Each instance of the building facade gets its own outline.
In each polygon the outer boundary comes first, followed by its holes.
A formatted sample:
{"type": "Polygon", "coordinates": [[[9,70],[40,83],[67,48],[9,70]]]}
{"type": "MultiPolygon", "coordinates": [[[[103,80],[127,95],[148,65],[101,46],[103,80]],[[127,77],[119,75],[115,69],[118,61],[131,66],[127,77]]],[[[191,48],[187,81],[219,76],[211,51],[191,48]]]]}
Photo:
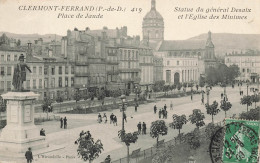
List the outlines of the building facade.
{"type": "Polygon", "coordinates": [[[236,79],[242,81],[246,81],[248,80],[254,83],[256,83],[258,79],[259,81],[260,69],[260,54],[258,53],[243,53],[237,54],[239,53],[234,53],[225,56],[225,63],[227,66],[236,65],[239,67],[240,71],[240,76],[236,79]]]}

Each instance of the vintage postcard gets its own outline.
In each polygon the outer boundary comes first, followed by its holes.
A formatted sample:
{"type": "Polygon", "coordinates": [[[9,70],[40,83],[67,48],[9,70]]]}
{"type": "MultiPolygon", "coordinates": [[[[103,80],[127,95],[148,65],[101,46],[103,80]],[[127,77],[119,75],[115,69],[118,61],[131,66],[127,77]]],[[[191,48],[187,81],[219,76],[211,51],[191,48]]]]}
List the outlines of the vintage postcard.
{"type": "Polygon", "coordinates": [[[259,88],[260,62],[260,0],[82,0],[0,0],[0,163],[157,163],[229,163],[233,162],[250,163],[259,163],[259,137],[260,101],[259,88]]]}

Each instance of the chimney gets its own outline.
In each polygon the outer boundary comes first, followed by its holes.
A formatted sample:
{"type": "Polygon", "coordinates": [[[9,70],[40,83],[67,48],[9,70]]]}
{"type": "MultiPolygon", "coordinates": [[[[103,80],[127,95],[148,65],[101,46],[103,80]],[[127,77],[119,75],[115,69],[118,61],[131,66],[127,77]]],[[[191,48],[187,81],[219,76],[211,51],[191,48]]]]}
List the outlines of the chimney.
{"type": "Polygon", "coordinates": [[[32,43],[30,42],[28,42],[27,45],[27,56],[32,56],[32,46],[31,48],[32,43]]]}

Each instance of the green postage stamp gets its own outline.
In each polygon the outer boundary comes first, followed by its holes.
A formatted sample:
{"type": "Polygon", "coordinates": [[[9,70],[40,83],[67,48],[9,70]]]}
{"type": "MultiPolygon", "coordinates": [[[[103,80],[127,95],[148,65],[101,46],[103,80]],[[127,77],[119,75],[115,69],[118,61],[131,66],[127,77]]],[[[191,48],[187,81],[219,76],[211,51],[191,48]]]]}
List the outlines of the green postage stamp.
{"type": "Polygon", "coordinates": [[[259,152],[258,154],[259,146],[259,121],[236,120],[234,119],[225,119],[225,133],[223,143],[223,148],[222,161],[225,163],[257,163],[259,158],[259,152]]]}

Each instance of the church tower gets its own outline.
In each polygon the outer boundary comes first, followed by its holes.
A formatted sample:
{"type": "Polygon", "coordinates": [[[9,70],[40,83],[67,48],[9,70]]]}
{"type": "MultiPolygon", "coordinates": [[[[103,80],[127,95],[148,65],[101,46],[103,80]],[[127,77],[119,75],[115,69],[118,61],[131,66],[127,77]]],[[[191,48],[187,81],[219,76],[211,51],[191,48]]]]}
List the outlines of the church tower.
{"type": "Polygon", "coordinates": [[[208,36],[205,47],[205,59],[215,59],[214,45],[211,38],[211,31],[209,31],[208,34],[208,36]]]}
{"type": "Polygon", "coordinates": [[[142,27],[143,33],[143,38],[144,42],[146,42],[149,46],[149,42],[156,42],[163,41],[164,39],[164,22],[163,18],[159,12],[157,11],[156,10],[156,2],[155,0],[151,0],[151,10],[147,13],[143,19],[142,27]]]}

